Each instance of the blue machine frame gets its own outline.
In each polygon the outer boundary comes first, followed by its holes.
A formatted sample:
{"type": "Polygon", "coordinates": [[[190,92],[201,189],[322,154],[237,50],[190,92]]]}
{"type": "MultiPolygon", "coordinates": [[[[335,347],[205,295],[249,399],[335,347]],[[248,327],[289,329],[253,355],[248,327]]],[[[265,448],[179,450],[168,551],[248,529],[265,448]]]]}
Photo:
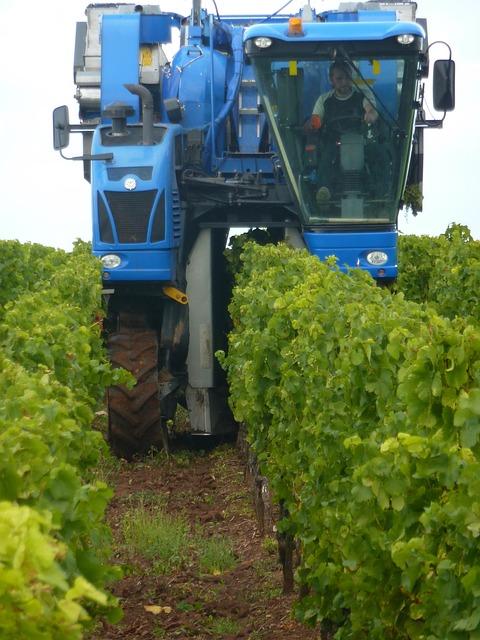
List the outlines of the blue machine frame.
{"type": "MultiPolygon", "coordinates": [[[[394,12],[359,11],[354,15],[330,11],[323,14],[324,22],[304,22],[302,35],[291,37],[285,16],[244,28],[257,16],[228,17],[219,25],[202,11],[204,26],[191,25],[186,43],[177,53],[169,70],[164,73],[160,93],[162,99],[177,98],[183,111],[182,124],[168,124],[168,115],[161,103],[158,115],[161,123],[154,128],[162,131],[161,140],[149,146],[125,142],[111,145],[106,137],[110,121],[105,116],[93,135],[92,154],[114,152],[113,162],[96,162],[92,164],[93,252],[99,257],[114,253],[120,257],[120,266],[104,269],[104,278],[112,282],[151,281],[175,283],[184,223],[175,169],[181,166],[182,158],[177,158],[179,145],[184,146],[183,136],[193,131],[200,131],[203,137],[202,169],[212,176],[218,172],[227,179],[239,174],[261,175],[263,183],[274,186],[278,177],[274,146],[271,153],[258,153],[258,141],[267,116],[257,110],[257,99],[251,67],[244,66],[244,46],[247,41],[262,36],[285,42],[326,42],[379,41],[405,34],[422,38],[426,35],[420,24],[396,21],[394,12]],[[238,123],[243,114],[237,153],[226,152],[225,144],[227,118],[235,111],[238,123]],[[143,229],[128,229],[124,211],[129,200],[131,211],[143,220],[143,229]],[[148,210],[140,212],[133,202],[149,193],[148,210]],[[162,236],[154,235],[161,215],[164,219],[162,236]],[[245,103],[235,107],[244,82],[245,103]],[[123,223],[123,236],[118,230],[123,223]]],[[[130,129],[141,120],[139,98],[128,91],[123,85],[139,82],[138,59],[142,43],[169,43],[171,26],[180,26],[177,14],[145,15],[135,13],[127,15],[104,15],[102,30],[101,112],[111,103],[120,101],[134,110],[127,120],[130,129]]],[[[359,267],[368,271],[377,279],[393,279],[397,274],[397,232],[390,230],[370,232],[349,230],[325,233],[309,228],[301,229],[306,248],[321,259],[336,254],[340,266],[359,267]],[[386,252],[388,261],[380,267],[368,264],[366,254],[376,250],[386,252]]]]}

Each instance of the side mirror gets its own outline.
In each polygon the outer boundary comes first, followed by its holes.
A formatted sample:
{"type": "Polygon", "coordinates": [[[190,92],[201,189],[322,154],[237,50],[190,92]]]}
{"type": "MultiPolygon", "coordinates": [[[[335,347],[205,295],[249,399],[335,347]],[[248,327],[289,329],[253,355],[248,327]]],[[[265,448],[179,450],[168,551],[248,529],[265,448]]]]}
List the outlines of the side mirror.
{"type": "Polygon", "coordinates": [[[55,150],[60,150],[68,147],[70,130],[68,106],[64,105],[54,109],[53,114],[53,145],[55,150]]]}
{"type": "Polygon", "coordinates": [[[102,160],[109,161],[113,159],[113,153],[108,153],[92,155],[86,154],[69,158],[63,155],[62,150],[69,145],[69,139],[70,131],[77,132],[85,132],[93,130],[91,125],[70,125],[68,107],[64,105],[54,109],[53,114],[53,143],[54,149],[59,151],[63,159],[70,160],[81,160],[85,161],[102,160]]]}
{"type": "Polygon", "coordinates": [[[438,60],[434,63],[433,86],[433,104],[435,110],[445,112],[453,110],[455,106],[455,62],[451,59],[447,60],[438,60]]]}

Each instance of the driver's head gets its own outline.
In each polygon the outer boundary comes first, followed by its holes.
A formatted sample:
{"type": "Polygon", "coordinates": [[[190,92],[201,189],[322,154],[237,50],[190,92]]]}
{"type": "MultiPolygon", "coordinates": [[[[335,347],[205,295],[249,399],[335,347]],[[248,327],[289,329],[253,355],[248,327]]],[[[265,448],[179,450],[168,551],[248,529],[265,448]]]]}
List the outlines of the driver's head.
{"type": "Polygon", "coordinates": [[[336,94],[340,97],[347,97],[351,94],[352,88],[352,77],[351,70],[347,64],[341,61],[336,61],[329,67],[329,78],[336,94]]]}

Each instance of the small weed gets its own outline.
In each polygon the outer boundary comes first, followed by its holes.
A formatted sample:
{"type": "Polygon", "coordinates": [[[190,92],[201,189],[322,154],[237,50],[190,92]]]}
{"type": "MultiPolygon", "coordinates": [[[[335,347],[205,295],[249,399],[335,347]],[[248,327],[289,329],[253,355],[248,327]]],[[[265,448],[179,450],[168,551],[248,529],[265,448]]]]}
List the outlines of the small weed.
{"type": "Polygon", "coordinates": [[[213,633],[220,636],[225,635],[231,635],[235,634],[239,632],[241,627],[236,621],[225,617],[220,618],[210,618],[209,626],[209,630],[213,633]]]}
{"type": "Polygon", "coordinates": [[[259,599],[272,600],[281,597],[282,593],[282,589],[279,585],[267,584],[259,588],[258,592],[259,599]]]}
{"type": "Polygon", "coordinates": [[[155,467],[163,466],[168,463],[169,459],[169,454],[163,449],[158,449],[155,447],[151,447],[148,452],[144,459],[139,461],[141,466],[145,465],[155,467]]]}
{"type": "Polygon", "coordinates": [[[178,611],[187,612],[198,611],[202,609],[202,604],[198,602],[196,603],[191,603],[184,601],[177,603],[176,607],[178,611]]]}
{"type": "Polygon", "coordinates": [[[153,629],[153,634],[155,638],[167,638],[167,633],[165,629],[159,625],[155,625],[153,629]]]}
{"type": "Polygon", "coordinates": [[[253,563],[253,568],[258,577],[261,578],[271,575],[272,571],[274,571],[278,568],[278,564],[275,559],[269,556],[269,557],[260,558],[253,563]]]}
{"type": "Polygon", "coordinates": [[[195,452],[187,450],[183,450],[173,451],[169,453],[162,449],[161,450],[153,448],[149,451],[145,461],[152,467],[164,467],[168,465],[179,468],[189,468],[199,454],[195,452]]]}
{"type": "Polygon", "coordinates": [[[203,602],[207,603],[211,603],[216,601],[220,596],[220,594],[225,585],[221,582],[216,586],[209,586],[203,589],[199,594],[199,596],[203,602]]]}
{"type": "Polygon", "coordinates": [[[212,505],[214,502],[215,498],[213,494],[204,494],[203,496],[203,500],[204,504],[208,505],[212,505]]]}
{"type": "Polygon", "coordinates": [[[187,627],[182,627],[177,628],[175,631],[170,631],[171,637],[174,638],[179,638],[180,640],[184,640],[187,638],[195,636],[195,632],[192,633],[192,630],[187,627]]]}
{"type": "Polygon", "coordinates": [[[223,463],[228,454],[232,452],[233,448],[231,444],[222,444],[215,448],[215,450],[211,453],[213,459],[219,459],[223,463]]]}
{"type": "Polygon", "coordinates": [[[174,465],[179,468],[186,468],[190,467],[193,462],[194,464],[198,457],[202,455],[202,452],[185,450],[179,450],[172,455],[171,459],[174,465]]]}
{"type": "Polygon", "coordinates": [[[129,563],[125,561],[126,562],[122,562],[121,567],[123,577],[131,576],[132,575],[136,575],[138,572],[138,568],[135,563],[129,563]]]}
{"type": "Polygon", "coordinates": [[[144,490],[146,489],[140,491],[131,493],[125,498],[126,502],[133,508],[137,506],[150,507],[154,509],[159,508],[163,509],[166,507],[167,499],[167,495],[151,490],[144,490]]]}
{"type": "Polygon", "coordinates": [[[108,485],[111,485],[113,480],[114,475],[118,472],[121,467],[121,461],[110,453],[108,450],[101,450],[98,462],[87,477],[89,481],[97,481],[104,482],[108,485]]]}
{"type": "Polygon", "coordinates": [[[178,502],[185,505],[192,504],[200,504],[202,498],[194,495],[192,491],[186,491],[176,490],[175,493],[175,497],[178,502]]]}
{"type": "Polygon", "coordinates": [[[278,544],[276,539],[271,536],[265,536],[262,541],[262,548],[270,555],[274,555],[277,553],[278,549],[278,544]]]}
{"type": "Polygon", "coordinates": [[[189,533],[187,521],[180,517],[173,517],[158,509],[151,511],[143,504],[126,511],[121,526],[124,546],[129,555],[139,555],[153,562],[156,572],[164,574],[183,565],[189,555],[189,533]]]}
{"type": "Polygon", "coordinates": [[[174,423],[174,431],[177,433],[184,433],[189,431],[190,427],[190,418],[188,410],[181,406],[182,405],[177,405],[174,423]]]}
{"type": "Polygon", "coordinates": [[[236,559],[232,547],[231,543],[228,539],[221,537],[216,536],[204,539],[199,542],[197,546],[198,550],[198,558],[200,570],[205,573],[215,574],[216,573],[222,573],[234,567],[236,563],[236,559]]]}

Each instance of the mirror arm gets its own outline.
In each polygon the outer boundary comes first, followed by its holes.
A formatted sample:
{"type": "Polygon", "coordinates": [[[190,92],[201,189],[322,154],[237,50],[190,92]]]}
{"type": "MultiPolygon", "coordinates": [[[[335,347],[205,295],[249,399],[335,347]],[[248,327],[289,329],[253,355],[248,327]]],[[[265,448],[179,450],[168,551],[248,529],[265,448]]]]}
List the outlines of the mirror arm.
{"type": "MultiPolygon", "coordinates": [[[[443,114],[442,118],[436,119],[429,119],[425,118],[425,113],[421,106],[417,104],[417,117],[415,123],[415,128],[423,129],[432,128],[436,128],[440,129],[443,128],[443,123],[445,119],[446,115],[446,110],[443,114]]],[[[422,100],[423,102],[423,95],[422,100]]]]}
{"type": "Polygon", "coordinates": [[[68,157],[63,154],[60,148],[59,152],[62,158],[66,160],[76,160],[91,161],[100,160],[111,161],[114,157],[113,153],[96,154],[94,155],[87,154],[85,155],[72,157],[68,157]]]}
{"type": "Polygon", "coordinates": [[[70,132],[91,132],[95,131],[96,125],[88,124],[70,124],[69,123],[68,128],[70,132]]]}
{"type": "Polygon", "coordinates": [[[450,45],[446,42],[442,40],[436,40],[429,45],[425,53],[425,55],[429,52],[430,48],[437,44],[442,44],[446,46],[449,52],[449,60],[452,60],[452,51],[450,45]]]}
{"type": "Polygon", "coordinates": [[[422,120],[417,122],[415,126],[419,128],[442,128],[443,124],[444,118],[440,119],[428,119],[422,120]]]}
{"type": "MultiPolygon", "coordinates": [[[[110,161],[114,158],[113,153],[96,154],[92,155],[88,154],[80,156],[70,157],[65,156],[62,152],[62,148],[58,150],[62,158],[66,160],[85,161],[90,161],[101,160],[110,161]]],[[[95,131],[96,126],[87,124],[69,124],[68,127],[69,132],[75,133],[78,132],[91,132],[95,131]]]]}

